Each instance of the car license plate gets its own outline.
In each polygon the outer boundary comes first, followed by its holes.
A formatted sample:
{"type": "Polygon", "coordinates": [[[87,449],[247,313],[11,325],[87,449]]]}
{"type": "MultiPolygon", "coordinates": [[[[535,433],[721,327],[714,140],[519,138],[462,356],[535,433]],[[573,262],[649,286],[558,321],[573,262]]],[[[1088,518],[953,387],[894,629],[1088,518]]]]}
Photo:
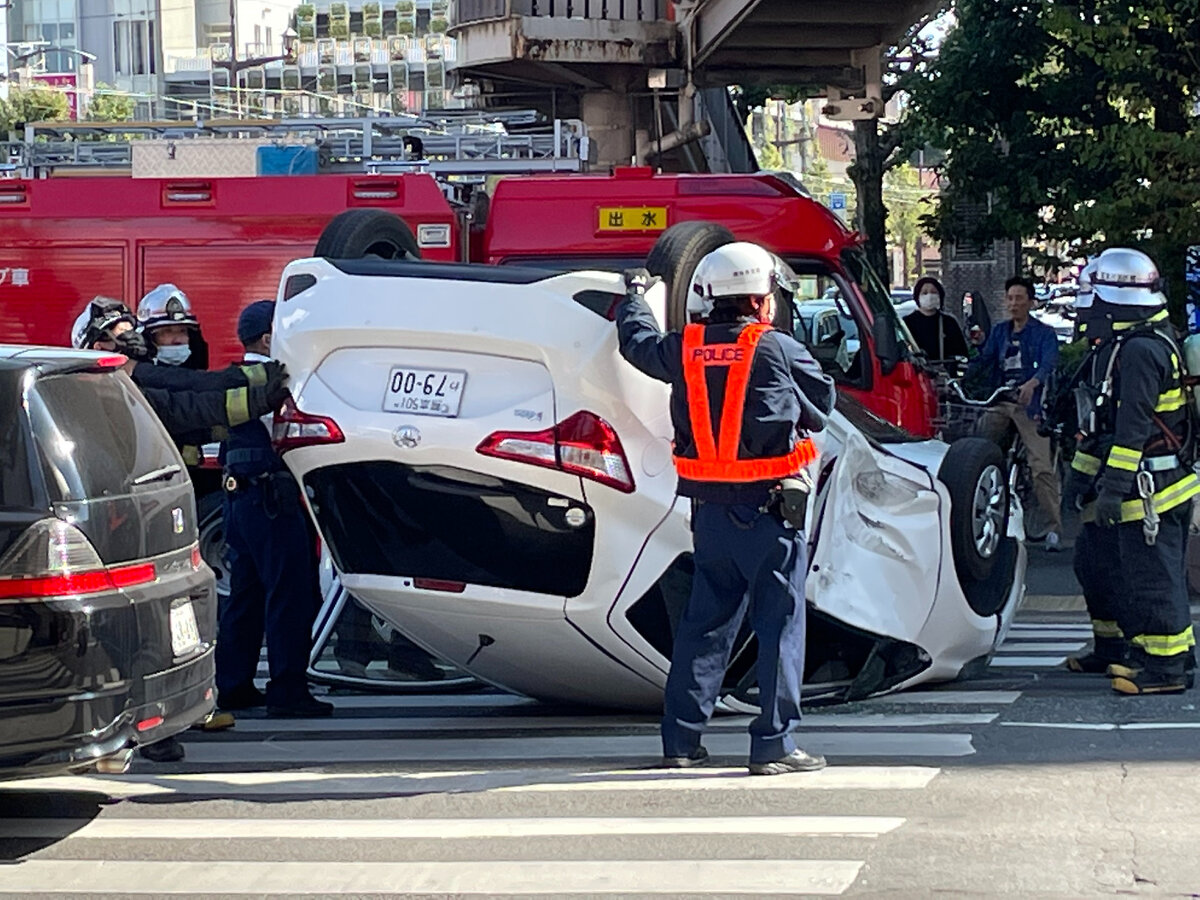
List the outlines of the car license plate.
{"type": "Polygon", "coordinates": [[[184,655],[197,647],[200,643],[200,636],[194,611],[191,601],[186,600],[181,602],[177,602],[170,610],[170,624],[173,655],[177,657],[184,655]]]}
{"type": "Polygon", "coordinates": [[[383,405],[384,411],[400,412],[424,415],[455,417],[459,412],[466,375],[464,371],[413,368],[409,367],[396,367],[391,370],[383,405]]]}

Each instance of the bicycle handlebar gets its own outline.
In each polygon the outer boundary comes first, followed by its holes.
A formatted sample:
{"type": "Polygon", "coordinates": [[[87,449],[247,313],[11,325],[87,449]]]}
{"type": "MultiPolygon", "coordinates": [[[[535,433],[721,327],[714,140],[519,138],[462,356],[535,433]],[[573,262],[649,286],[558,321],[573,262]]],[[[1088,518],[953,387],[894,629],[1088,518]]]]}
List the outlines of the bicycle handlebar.
{"type": "Polygon", "coordinates": [[[1003,386],[996,388],[986,399],[978,399],[967,397],[963,391],[961,383],[958,379],[952,379],[947,382],[947,387],[964,403],[971,406],[986,407],[991,406],[999,402],[1010,402],[1016,399],[1016,390],[1009,386],[1003,386]]]}

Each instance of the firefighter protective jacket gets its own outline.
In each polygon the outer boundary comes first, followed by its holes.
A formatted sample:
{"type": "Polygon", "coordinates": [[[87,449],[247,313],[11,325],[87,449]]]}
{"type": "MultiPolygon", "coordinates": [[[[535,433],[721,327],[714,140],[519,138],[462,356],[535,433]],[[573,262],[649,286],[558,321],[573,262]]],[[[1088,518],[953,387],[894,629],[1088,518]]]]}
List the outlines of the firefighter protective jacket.
{"type": "MultiPolygon", "coordinates": [[[[1174,508],[1200,494],[1200,480],[1191,469],[1188,400],[1183,389],[1181,361],[1170,338],[1156,331],[1156,327],[1167,327],[1165,311],[1144,323],[1118,330],[1115,338],[1094,353],[1087,379],[1098,387],[1108,368],[1112,354],[1117,354],[1112,369],[1111,397],[1105,397],[1106,413],[1099,419],[1097,433],[1083,438],[1072,462],[1072,469],[1099,478],[1099,487],[1124,496],[1121,522],[1140,521],[1145,511],[1135,483],[1138,470],[1150,470],[1154,484],[1152,499],[1155,510],[1160,513],[1174,508]]],[[[1091,521],[1091,510],[1085,507],[1083,521],[1091,521]]]]}
{"type": "MultiPolygon", "coordinates": [[[[738,461],[779,460],[805,446],[806,433],[824,428],[824,418],[834,407],[835,387],[801,343],[783,333],[768,329],[750,349],[748,336],[740,345],[752,355],[746,383],[736,456],[738,461]]],[[[684,364],[684,336],[679,333],[662,333],[648,305],[639,297],[628,297],[619,305],[616,316],[621,353],[631,364],[650,377],[671,384],[671,416],[674,429],[674,453],[678,461],[697,460],[703,458],[692,425],[691,401],[684,364]]],[[[763,504],[780,476],[774,475],[736,482],[685,477],[686,461],[679,468],[678,494],[709,502],[763,504]]],[[[726,388],[732,365],[703,365],[709,420],[714,443],[719,445],[726,400],[726,388]]],[[[731,364],[743,332],[754,324],[749,318],[705,326],[702,343],[690,348],[693,353],[728,354],[731,364]]]]}

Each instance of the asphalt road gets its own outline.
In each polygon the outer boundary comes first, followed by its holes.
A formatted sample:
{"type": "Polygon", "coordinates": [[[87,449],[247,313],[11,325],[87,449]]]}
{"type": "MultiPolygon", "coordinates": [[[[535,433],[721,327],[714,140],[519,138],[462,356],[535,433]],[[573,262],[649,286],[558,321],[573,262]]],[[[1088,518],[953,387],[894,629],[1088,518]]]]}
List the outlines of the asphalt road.
{"type": "Polygon", "coordinates": [[[1086,615],[1075,609],[1067,553],[1052,558],[1035,550],[1029,583],[1033,600],[986,673],[973,680],[842,707],[810,710],[801,743],[829,755],[831,767],[818,774],[751,779],[744,771],[746,717],[721,716],[706,739],[716,766],[677,774],[651,768],[660,751],[653,717],[547,706],[497,693],[387,697],[338,696],[334,719],[281,722],[244,715],[230,733],[185,735],[189,759],[171,766],[138,762],[128,776],[51,779],[0,786],[0,896],[530,896],[796,896],[981,897],[1200,896],[1200,721],[1195,692],[1172,698],[1118,698],[1100,677],[1071,675],[1058,667],[1087,637],[1086,615]]]}

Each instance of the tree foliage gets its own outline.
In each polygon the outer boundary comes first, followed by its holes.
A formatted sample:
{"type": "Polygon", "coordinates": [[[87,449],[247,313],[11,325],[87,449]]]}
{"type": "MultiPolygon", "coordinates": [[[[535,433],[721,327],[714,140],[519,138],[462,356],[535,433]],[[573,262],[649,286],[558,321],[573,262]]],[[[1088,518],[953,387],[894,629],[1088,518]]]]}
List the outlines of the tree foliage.
{"type": "Polygon", "coordinates": [[[61,91],[40,87],[10,89],[8,100],[0,99],[0,135],[19,129],[28,123],[66,120],[69,115],[69,106],[66,95],[61,91]]]}
{"type": "Polygon", "coordinates": [[[1184,245],[1200,241],[1200,122],[1195,113],[1200,85],[1200,28],[1195,0],[958,0],[956,25],[945,38],[937,59],[911,83],[912,113],[906,137],[914,146],[926,142],[949,151],[943,170],[949,185],[928,225],[941,239],[1001,237],[1064,243],[1077,242],[1083,252],[1114,243],[1144,247],[1181,288],[1184,245]],[[990,210],[980,221],[966,222],[953,214],[957,201],[990,202],[990,210]]]}
{"type": "Polygon", "coordinates": [[[88,105],[87,117],[88,121],[105,122],[112,122],[129,121],[134,118],[136,103],[133,97],[117,91],[111,86],[102,83],[98,83],[88,105]]]}

